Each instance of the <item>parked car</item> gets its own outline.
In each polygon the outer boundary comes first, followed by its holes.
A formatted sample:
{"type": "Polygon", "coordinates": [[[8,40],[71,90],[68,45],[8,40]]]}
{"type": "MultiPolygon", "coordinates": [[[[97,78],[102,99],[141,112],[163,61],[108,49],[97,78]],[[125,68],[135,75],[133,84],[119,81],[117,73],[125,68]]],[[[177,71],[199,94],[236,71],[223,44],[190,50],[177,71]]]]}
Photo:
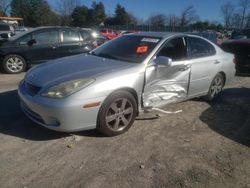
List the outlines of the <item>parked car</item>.
{"type": "Polygon", "coordinates": [[[102,35],[110,40],[111,40],[118,37],[119,36],[114,30],[108,29],[102,29],[101,32],[102,35]]]}
{"type": "Polygon", "coordinates": [[[14,29],[11,25],[4,23],[0,23],[0,38],[4,39],[9,38],[14,35],[15,35],[15,33],[14,29]]]}
{"type": "Polygon", "coordinates": [[[99,31],[93,31],[92,36],[93,34],[93,36],[97,42],[98,46],[100,46],[108,41],[109,39],[101,34],[99,31]]]}
{"type": "Polygon", "coordinates": [[[228,40],[222,43],[221,48],[227,52],[232,53],[235,55],[236,61],[236,69],[237,73],[250,73],[250,39],[241,39],[237,40],[228,40]]]}
{"type": "Polygon", "coordinates": [[[88,32],[88,36],[94,40],[95,42],[96,40],[95,46],[97,47],[103,44],[109,40],[108,38],[103,36],[99,31],[88,28],[81,28],[84,30],[87,32],[88,32]]]}
{"type": "Polygon", "coordinates": [[[205,95],[208,100],[214,99],[222,90],[225,85],[231,82],[235,75],[234,56],[225,52],[211,42],[201,37],[192,35],[177,33],[149,33],[143,32],[136,34],[124,35],[105,44],[87,54],[83,54],[68,58],[61,59],[34,67],[26,75],[24,80],[20,83],[18,91],[21,101],[21,107],[26,115],[35,122],[50,129],[58,131],[71,132],[96,128],[106,135],[111,136],[117,135],[125,132],[130,128],[139,112],[181,101],[205,95]]]}
{"type": "Polygon", "coordinates": [[[87,36],[85,31],[79,28],[59,27],[41,27],[20,34],[1,42],[0,49],[0,54],[1,66],[3,70],[7,73],[14,74],[22,72],[29,66],[32,64],[38,64],[49,60],[58,58],[68,56],[74,55],[90,51],[94,48],[96,43],[93,38],[85,37],[87,36]]]}
{"type": "Polygon", "coordinates": [[[250,29],[244,29],[240,30],[234,30],[231,35],[231,38],[229,39],[246,39],[250,38],[250,29]]]}
{"type": "Polygon", "coordinates": [[[23,27],[19,27],[15,28],[15,35],[19,34],[23,32],[28,31],[28,29],[27,28],[22,26],[23,27]]]}

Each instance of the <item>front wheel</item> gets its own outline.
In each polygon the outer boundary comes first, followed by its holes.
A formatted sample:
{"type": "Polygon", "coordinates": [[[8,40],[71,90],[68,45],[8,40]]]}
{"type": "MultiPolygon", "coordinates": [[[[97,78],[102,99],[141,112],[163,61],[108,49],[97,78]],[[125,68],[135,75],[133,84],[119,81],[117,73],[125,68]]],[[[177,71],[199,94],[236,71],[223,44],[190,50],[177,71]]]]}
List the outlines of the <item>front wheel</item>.
{"type": "Polygon", "coordinates": [[[217,97],[222,90],[224,86],[225,80],[222,74],[220,73],[218,73],[213,80],[210,86],[209,91],[206,97],[205,98],[209,101],[211,101],[217,97]]]}
{"type": "Polygon", "coordinates": [[[134,122],[137,112],[137,103],[134,97],[129,93],[125,91],[117,91],[109,96],[104,102],[101,107],[100,111],[98,115],[97,126],[98,130],[107,136],[115,136],[121,134],[125,132],[131,127],[134,122]]]}
{"type": "Polygon", "coordinates": [[[4,58],[3,63],[2,65],[5,72],[11,74],[17,74],[23,72],[26,68],[27,64],[26,66],[26,61],[21,56],[13,54],[14,55],[9,55],[4,58]]]}

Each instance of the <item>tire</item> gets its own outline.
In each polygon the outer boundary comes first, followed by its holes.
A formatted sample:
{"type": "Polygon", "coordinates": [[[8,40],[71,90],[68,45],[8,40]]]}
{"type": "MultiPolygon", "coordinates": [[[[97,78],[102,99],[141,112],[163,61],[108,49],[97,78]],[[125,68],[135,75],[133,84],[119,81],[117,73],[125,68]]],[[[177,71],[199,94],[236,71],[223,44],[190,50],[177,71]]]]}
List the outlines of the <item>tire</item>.
{"type": "Polygon", "coordinates": [[[211,101],[215,99],[220,93],[223,89],[225,82],[224,76],[220,73],[218,73],[213,80],[210,86],[208,94],[205,97],[205,98],[207,101],[211,101]]]}
{"type": "Polygon", "coordinates": [[[125,132],[131,127],[134,122],[137,112],[137,103],[133,95],[128,92],[124,91],[119,91],[115,92],[109,96],[107,98],[102,105],[99,112],[97,122],[97,129],[102,133],[107,136],[114,136],[119,135],[125,132]]]}
{"type": "Polygon", "coordinates": [[[4,72],[8,73],[9,74],[17,74],[22,72],[26,70],[27,65],[25,59],[18,55],[14,54],[10,55],[7,55],[3,60],[2,64],[4,72]]]}

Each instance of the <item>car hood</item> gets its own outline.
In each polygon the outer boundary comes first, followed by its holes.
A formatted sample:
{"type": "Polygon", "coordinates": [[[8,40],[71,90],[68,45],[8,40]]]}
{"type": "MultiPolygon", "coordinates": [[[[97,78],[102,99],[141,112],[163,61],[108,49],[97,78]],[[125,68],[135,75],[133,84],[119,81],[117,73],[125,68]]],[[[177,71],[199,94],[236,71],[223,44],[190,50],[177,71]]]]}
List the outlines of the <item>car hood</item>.
{"type": "Polygon", "coordinates": [[[48,85],[81,78],[96,78],[110,73],[115,72],[136,66],[139,64],[125,62],[121,61],[108,59],[86,54],[79,55],[63,58],[55,60],[33,67],[26,75],[25,80],[35,85],[40,87],[48,85]]]}

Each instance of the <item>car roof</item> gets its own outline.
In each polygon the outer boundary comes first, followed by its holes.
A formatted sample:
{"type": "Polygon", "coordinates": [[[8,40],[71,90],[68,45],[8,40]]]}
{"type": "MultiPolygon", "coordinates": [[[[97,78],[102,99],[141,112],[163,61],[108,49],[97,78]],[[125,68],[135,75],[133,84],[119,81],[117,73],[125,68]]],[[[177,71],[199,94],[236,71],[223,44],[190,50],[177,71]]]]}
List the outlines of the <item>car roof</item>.
{"type": "Polygon", "coordinates": [[[43,29],[81,29],[79,27],[75,27],[61,26],[43,26],[41,27],[37,27],[30,30],[31,31],[35,31],[43,29]]]}

